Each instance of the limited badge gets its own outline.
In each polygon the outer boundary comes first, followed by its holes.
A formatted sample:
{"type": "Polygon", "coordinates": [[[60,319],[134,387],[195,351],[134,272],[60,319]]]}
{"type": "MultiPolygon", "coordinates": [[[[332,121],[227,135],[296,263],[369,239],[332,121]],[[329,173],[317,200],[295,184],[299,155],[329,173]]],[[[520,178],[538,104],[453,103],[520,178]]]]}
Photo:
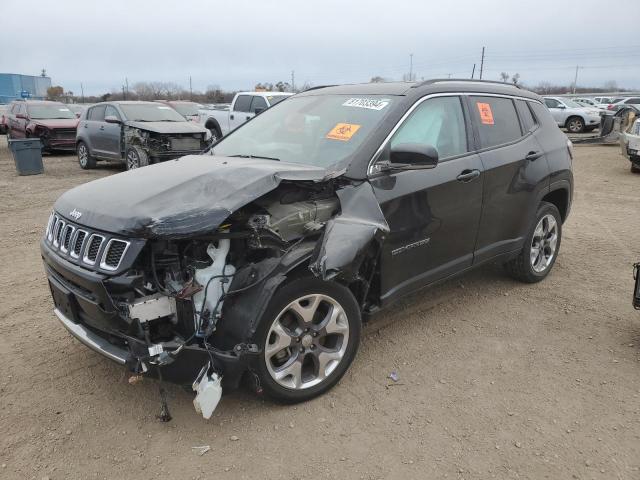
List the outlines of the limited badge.
{"type": "Polygon", "coordinates": [[[494,125],[494,120],[490,104],[486,103],[477,102],[477,105],[479,112],[481,123],[487,125],[494,125]]]}
{"type": "Polygon", "coordinates": [[[352,137],[359,129],[361,125],[354,124],[342,123],[338,123],[326,136],[327,139],[330,139],[344,141],[349,141],[352,137]]]}

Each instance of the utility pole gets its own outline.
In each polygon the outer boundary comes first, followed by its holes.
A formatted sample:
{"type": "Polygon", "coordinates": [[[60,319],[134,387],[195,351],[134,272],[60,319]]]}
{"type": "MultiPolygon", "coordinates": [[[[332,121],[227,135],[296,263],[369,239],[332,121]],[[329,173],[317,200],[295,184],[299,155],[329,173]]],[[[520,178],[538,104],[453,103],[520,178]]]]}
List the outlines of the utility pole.
{"type": "Polygon", "coordinates": [[[192,85],[192,78],[193,77],[189,76],[189,82],[190,98],[191,102],[193,100],[192,85]]]}
{"type": "Polygon", "coordinates": [[[128,79],[129,78],[125,77],[125,82],[127,95],[129,94],[129,90],[128,79]]]}
{"type": "Polygon", "coordinates": [[[412,53],[408,56],[410,56],[410,64],[409,77],[409,81],[413,81],[413,53],[412,53]]]}
{"type": "Polygon", "coordinates": [[[126,98],[125,85],[122,85],[122,88],[123,100],[126,100],[126,98]]]}
{"type": "Polygon", "coordinates": [[[83,85],[82,82],[80,83],[81,89],[81,96],[82,104],[86,103],[85,102],[84,95],[83,85]]]}
{"type": "Polygon", "coordinates": [[[485,52],[485,48],[483,45],[482,49],[481,62],[480,66],[479,79],[482,80],[483,75],[483,71],[485,52]]]}
{"type": "Polygon", "coordinates": [[[471,79],[474,79],[475,70],[476,66],[475,62],[473,65],[471,79]]]}
{"type": "Polygon", "coordinates": [[[573,85],[573,89],[572,93],[575,94],[576,92],[577,81],[578,75],[579,66],[576,66],[574,80],[573,85]]]}
{"type": "Polygon", "coordinates": [[[295,92],[295,72],[293,69],[291,72],[291,86],[292,92],[296,93],[295,92]]]}

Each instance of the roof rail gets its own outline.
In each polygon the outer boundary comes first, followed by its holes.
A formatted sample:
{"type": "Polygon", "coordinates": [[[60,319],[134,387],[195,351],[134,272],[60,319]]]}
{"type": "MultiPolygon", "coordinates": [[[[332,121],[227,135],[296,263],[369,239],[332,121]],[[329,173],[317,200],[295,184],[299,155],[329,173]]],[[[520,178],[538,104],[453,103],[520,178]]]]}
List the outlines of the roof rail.
{"type": "Polygon", "coordinates": [[[511,83],[498,81],[488,80],[473,79],[463,78],[448,78],[446,79],[432,79],[421,82],[416,84],[411,87],[414,88],[437,83],[454,82],[467,82],[478,83],[495,84],[499,85],[515,87],[520,89],[521,87],[519,85],[511,83]]]}
{"type": "Polygon", "coordinates": [[[304,92],[325,88],[337,86],[334,84],[328,84],[330,85],[325,85],[313,86],[303,91],[304,92]]]}

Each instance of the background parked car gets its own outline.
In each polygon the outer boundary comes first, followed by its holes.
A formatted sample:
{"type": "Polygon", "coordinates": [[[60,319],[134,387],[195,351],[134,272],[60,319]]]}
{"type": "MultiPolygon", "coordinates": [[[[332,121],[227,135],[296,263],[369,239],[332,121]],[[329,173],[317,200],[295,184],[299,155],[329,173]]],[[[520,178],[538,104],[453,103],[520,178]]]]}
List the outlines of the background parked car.
{"type": "Polygon", "coordinates": [[[5,120],[8,109],[8,105],[4,104],[0,105],[0,134],[6,134],[8,129],[7,125],[5,120]]]}
{"type": "Polygon", "coordinates": [[[178,100],[159,100],[157,101],[170,106],[188,120],[196,122],[199,120],[199,110],[203,108],[203,105],[190,101],[178,100]]]}
{"type": "Polygon", "coordinates": [[[227,134],[255,116],[256,114],[261,112],[292,95],[292,93],[280,92],[239,92],[234,98],[228,110],[201,110],[200,115],[199,123],[203,124],[211,133],[212,137],[216,140],[227,134]]]}
{"type": "Polygon", "coordinates": [[[594,108],[586,108],[570,99],[561,97],[544,97],[544,102],[559,126],[565,128],[572,133],[580,133],[586,131],[590,131],[600,126],[600,111],[594,108]]]}
{"type": "Polygon", "coordinates": [[[640,97],[629,97],[621,99],[609,105],[608,109],[613,111],[617,111],[624,107],[624,106],[631,105],[637,106],[640,105],[640,97]]]}
{"type": "Polygon", "coordinates": [[[80,118],[81,114],[91,105],[81,104],[66,104],[67,107],[75,114],[77,118],[80,118]]]}
{"type": "Polygon", "coordinates": [[[10,138],[24,138],[39,137],[42,143],[43,150],[47,151],[58,150],[75,150],[75,139],[78,120],[73,112],[64,103],[47,101],[18,100],[11,103],[7,114],[8,134],[10,138]]]}
{"type": "Polygon", "coordinates": [[[572,100],[584,107],[589,108],[595,108],[601,110],[606,110],[608,105],[608,104],[599,103],[594,99],[582,97],[583,98],[573,98],[572,100]]]}
{"type": "Polygon", "coordinates": [[[188,121],[171,107],[157,102],[129,101],[98,103],[86,110],[81,117],[76,140],[79,165],[84,169],[95,167],[96,161],[101,160],[121,162],[125,160],[127,169],[138,168],[153,163],[191,154],[200,154],[208,145],[209,132],[203,127],[188,121]]]}

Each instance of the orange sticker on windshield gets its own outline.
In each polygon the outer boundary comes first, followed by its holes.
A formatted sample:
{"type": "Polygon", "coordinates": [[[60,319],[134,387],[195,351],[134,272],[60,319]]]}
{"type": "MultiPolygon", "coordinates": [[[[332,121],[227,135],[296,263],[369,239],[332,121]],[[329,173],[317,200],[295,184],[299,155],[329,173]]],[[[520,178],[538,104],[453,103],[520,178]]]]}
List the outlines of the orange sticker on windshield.
{"type": "Polygon", "coordinates": [[[479,111],[481,123],[487,125],[494,125],[494,120],[490,104],[486,103],[477,102],[477,106],[479,111]]]}
{"type": "Polygon", "coordinates": [[[327,139],[330,139],[344,141],[349,141],[354,134],[360,129],[360,125],[354,124],[342,123],[338,123],[326,136],[327,139]]]}

